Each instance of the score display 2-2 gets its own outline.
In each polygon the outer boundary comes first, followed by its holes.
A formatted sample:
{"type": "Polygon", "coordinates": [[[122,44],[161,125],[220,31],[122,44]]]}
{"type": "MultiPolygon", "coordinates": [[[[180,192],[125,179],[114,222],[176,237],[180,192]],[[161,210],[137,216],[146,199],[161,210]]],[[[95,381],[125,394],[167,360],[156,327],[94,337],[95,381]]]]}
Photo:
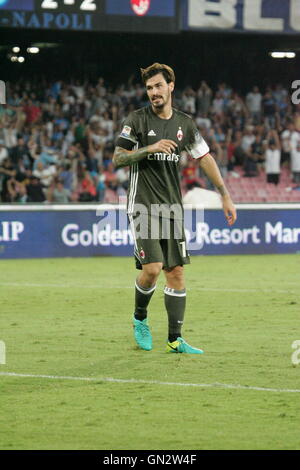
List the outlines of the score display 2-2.
{"type": "Polygon", "coordinates": [[[63,30],[83,31],[138,32],[158,32],[173,33],[178,32],[177,10],[175,0],[169,0],[165,3],[160,0],[147,0],[148,8],[143,10],[143,14],[139,13],[141,9],[132,8],[133,0],[0,0],[0,27],[63,30]]]}
{"type": "Polygon", "coordinates": [[[96,11],[97,9],[96,0],[63,0],[59,2],[55,0],[42,0],[41,3],[41,9],[45,9],[54,10],[60,8],[61,4],[62,3],[67,6],[75,6],[77,10],[82,11],[96,11]]]}
{"type": "Polygon", "coordinates": [[[46,29],[77,30],[99,30],[103,21],[102,5],[104,0],[0,0],[0,26],[18,28],[46,29]]]}

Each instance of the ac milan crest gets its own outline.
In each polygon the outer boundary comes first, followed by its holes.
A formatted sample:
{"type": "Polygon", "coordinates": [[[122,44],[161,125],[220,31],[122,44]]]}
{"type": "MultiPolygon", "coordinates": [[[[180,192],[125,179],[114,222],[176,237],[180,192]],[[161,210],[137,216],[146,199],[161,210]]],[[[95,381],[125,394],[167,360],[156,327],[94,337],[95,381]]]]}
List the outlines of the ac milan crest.
{"type": "Polygon", "coordinates": [[[144,259],[145,257],[145,253],[143,249],[141,247],[140,253],[139,253],[141,258],[144,259]]]}
{"type": "Polygon", "coordinates": [[[183,137],[183,133],[181,127],[179,127],[177,134],[177,138],[180,142],[181,141],[183,137]]]}
{"type": "Polygon", "coordinates": [[[150,6],[151,0],[131,0],[131,6],[135,14],[139,15],[137,16],[141,16],[145,15],[148,11],[150,6]]]}

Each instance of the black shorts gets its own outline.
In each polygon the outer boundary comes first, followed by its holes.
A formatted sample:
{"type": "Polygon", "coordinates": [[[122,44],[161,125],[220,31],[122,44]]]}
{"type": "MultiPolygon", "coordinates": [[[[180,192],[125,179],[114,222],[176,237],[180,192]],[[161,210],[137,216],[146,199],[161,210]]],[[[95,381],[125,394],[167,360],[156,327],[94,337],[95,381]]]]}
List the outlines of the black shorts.
{"type": "Polygon", "coordinates": [[[290,160],[290,152],[286,152],[282,151],[281,154],[281,164],[285,162],[289,162],[290,160]]]}
{"type": "Polygon", "coordinates": [[[180,265],[189,264],[190,260],[186,245],[183,220],[175,219],[168,219],[161,217],[157,218],[141,214],[137,217],[129,216],[130,225],[134,241],[134,253],[137,269],[142,269],[142,265],[157,262],[161,262],[164,268],[171,268],[180,265]]]}
{"type": "Polygon", "coordinates": [[[268,175],[267,173],[267,181],[268,183],[272,183],[276,185],[279,183],[280,179],[280,174],[273,174],[269,173],[268,175]]]}

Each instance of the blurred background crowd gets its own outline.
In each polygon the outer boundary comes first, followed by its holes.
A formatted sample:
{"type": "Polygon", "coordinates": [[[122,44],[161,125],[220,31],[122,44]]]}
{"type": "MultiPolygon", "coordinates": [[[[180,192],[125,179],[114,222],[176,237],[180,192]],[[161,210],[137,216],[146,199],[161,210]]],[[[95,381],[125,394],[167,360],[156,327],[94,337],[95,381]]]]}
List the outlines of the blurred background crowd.
{"type": "MultiPolygon", "coordinates": [[[[18,203],[37,202],[41,203],[118,202],[119,197],[125,197],[128,186],[129,168],[113,169],[112,158],[115,141],[124,119],[130,112],[148,104],[145,88],[131,77],[126,84],[113,87],[101,77],[94,82],[70,81],[23,81],[7,84],[7,105],[0,106],[0,202],[5,203],[18,203]]],[[[220,83],[214,87],[202,80],[197,87],[187,86],[183,89],[175,89],[174,106],[192,116],[209,147],[236,202],[300,201],[300,106],[292,104],[290,91],[279,84],[262,87],[255,86],[242,96],[228,84],[220,83]]],[[[213,189],[209,182],[201,172],[197,161],[184,154],[179,162],[183,195],[195,186],[213,189]]]]}

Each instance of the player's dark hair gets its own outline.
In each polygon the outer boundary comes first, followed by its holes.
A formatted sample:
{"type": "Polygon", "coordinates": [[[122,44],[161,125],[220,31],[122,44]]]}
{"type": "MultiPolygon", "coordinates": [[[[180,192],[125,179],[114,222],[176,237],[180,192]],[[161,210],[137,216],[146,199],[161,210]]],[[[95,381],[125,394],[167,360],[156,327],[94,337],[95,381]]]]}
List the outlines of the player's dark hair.
{"type": "Polygon", "coordinates": [[[152,77],[160,73],[163,75],[167,83],[174,82],[175,84],[175,74],[173,70],[170,66],[163,64],[157,63],[155,63],[151,65],[144,69],[142,68],[140,69],[142,78],[144,84],[152,77]]]}

